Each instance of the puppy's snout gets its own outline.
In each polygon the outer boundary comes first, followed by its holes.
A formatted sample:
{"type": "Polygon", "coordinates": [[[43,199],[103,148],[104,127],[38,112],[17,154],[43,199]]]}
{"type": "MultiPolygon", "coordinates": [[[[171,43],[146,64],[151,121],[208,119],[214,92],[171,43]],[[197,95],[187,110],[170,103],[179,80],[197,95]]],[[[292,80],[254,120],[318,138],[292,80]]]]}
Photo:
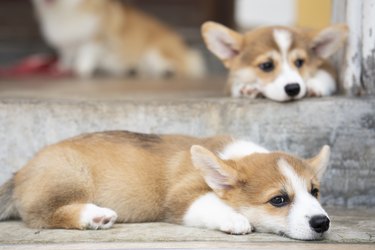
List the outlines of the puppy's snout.
{"type": "Polygon", "coordinates": [[[329,229],[330,221],[328,217],[324,215],[318,215],[312,217],[309,222],[310,226],[314,231],[318,233],[322,233],[328,230],[329,229]]]}
{"type": "Polygon", "coordinates": [[[284,89],[288,96],[293,97],[297,96],[300,92],[301,88],[300,89],[300,84],[296,83],[289,83],[291,84],[287,84],[284,89]]]}

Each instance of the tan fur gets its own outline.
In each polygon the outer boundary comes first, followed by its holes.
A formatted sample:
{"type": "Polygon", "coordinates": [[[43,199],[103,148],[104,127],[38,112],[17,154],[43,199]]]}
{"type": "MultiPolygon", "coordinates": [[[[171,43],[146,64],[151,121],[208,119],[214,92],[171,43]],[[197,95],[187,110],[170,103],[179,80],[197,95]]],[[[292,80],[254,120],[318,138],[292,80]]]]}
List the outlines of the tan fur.
{"type": "MultiPolygon", "coordinates": [[[[280,72],[282,63],[279,53],[267,54],[271,51],[280,51],[274,39],[272,31],[279,28],[288,30],[293,35],[293,42],[289,52],[292,52],[289,56],[289,62],[295,70],[299,71],[303,78],[307,79],[313,75],[324,64],[324,69],[329,68],[333,71],[328,61],[317,57],[313,54],[309,47],[312,36],[305,33],[303,29],[284,27],[273,26],[269,27],[259,28],[244,34],[244,44],[240,56],[234,58],[229,62],[227,62],[228,67],[231,71],[235,71],[240,68],[249,67],[255,71],[255,75],[261,80],[262,84],[268,84],[276,79],[280,72]],[[275,62],[276,66],[275,70],[271,73],[265,73],[257,66],[268,61],[271,59],[275,62]],[[304,59],[307,63],[307,67],[297,68],[293,63],[297,58],[304,59]]],[[[229,79],[229,84],[233,84],[232,83],[229,79]]]]}
{"type": "MultiPolygon", "coordinates": [[[[208,35],[207,35],[210,31],[211,30],[215,28],[220,28],[221,32],[228,33],[232,40],[233,41],[226,41],[232,46],[233,52],[233,53],[237,53],[241,51],[244,47],[245,45],[244,41],[244,37],[240,34],[223,26],[218,26],[216,23],[212,22],[207,22],[202,25],[201,31],[203,35],[203,38],[207,46],[210,48],[211,44],[211,42],[208,35]]],[[[232,61],[231,60],[224,57],[218,56],[223,62],[224,66],[230,69],[232,61]]]]}
{"type": "MultiPolygon", "coordinates": [[[[141,75],[146,76],[161,77],[169,73],[180,76],[197,77],[201,76],[204,72],[204,64],[198,53],[190,49],[179,34],[167,25],[147,14],[118,0],[78,0],[77,6],[59,9],[59,2],[64,0],[56,0],[56,2],[49,4],[57,6],[44,6],[43,11],[38,11],[39,15],[43,16],[44,12],[48,13],[49,9],[62,12],[73,11],[84,17],[91,17],[97,21],[97,25],[93,33],[93,37],[88,37],[81,41],[76,41],[77,44],[63,44],[66,48],[57,46],[57,50],[70,48],[88,43],[94,43],[99,46],[101,55],[100,61],[96,68],[105,72],[110,73],[114,71],[119,74],[119,68],[122,74],[133,71],[141,75]],[[147,57],[150,53],[156,53],[160,58],[160,62],[146,63],[147,57]],[[148,64],[166,64],[169,66],[151,65],[148,64]],[[164,71],[159,73],[161,66],[164,71]]],[[[42,23],[50,21],[48,18],[42,19],[42,23]]],[[[77,23],[78,27],[85,24],[77,23]]],[[[36,8],[40,5],[36,3],[36,8]]]]}
{"type": "Polygon", "coordinates": [[[229,189],[222,194],[221,198],[233,207],[239,210],[243,207],[259,208],[267,213],[286,217],[290,209],[290,205],[280,208],[272,206],[269,202],[273,197],[280,195],[284,192],[287,193],[291,200],[290,204],[293,204],[294,191],[283,175],[280,176],[277,162],[281,159],[286,160],[293,168],[300,177],[307,181],[306,189],[310,191],[312,187],[319,188],[319,182],[315,176],[314,167],[314,163],[310,160],[310,164],[306,161],[297,158],[281,152],[266,154],[254,154],[235,161],[228,161],[223,163],[235,170],[237,174],[235,180],[235,184],[229,189]]]}
{"type": "Polygon", "coordinates": [[[228,136],[220,136],[205,138],[200,138],[178,135],[152,135],[133,133],[125,131],[110,131],[81,135],[47,147],[39,152],[28,164],[16,173],[14,180],[13,200],[20,216],[28,226],[38,228],[70,228],[81,229],[80,216],[84,204],[91,203],[114,210],[118,215],[117,222],[138,222],[165,221],[175,223],[182,223],[182,219],[187,209],[199,196],[213,191],[228,204],[237,210],[247,206],[259,207],[271,214],[288,214],[288,207],[276,208],[268,203],[271,198],[285,191],[293,198],[292,190],[277,169],[277,161],[282,158],[288,162],[300,176],[307,180],[307,190],[320,185],[314,174],[326,160],[325,155],[328,148],[324,148],[318,156],[308,161],[302,160],[284,153],[254,154],[235,160],[221,160],[214,153],[220,151],[234,139],[228,136]],[[198,166],[193,166],[190,151],[191,145],[201,145],[203,153],[216,160],[231,177],[226,190],[212,190],[204,180],[205,170],[198,166]]]}
{"type": "Polygon", "coordinates": [[[189,75],[189,70],[186,59],[188,56],[189,50],[181,37],[164,24],[157,20],[129,6],[123,6],[123,4],[117,1],[84,1],[84,8],[101,16],[102,26],[97,38],[110,46],[130,64],[136,66],[145,51],[154,48],[159,50],[163,57],[171,61],[176,68],[176,74],[189,75]]]}
{"type": "Polygon", "coordinates": [[[231,138],[223,137],[200,139],[183,136],[163,136],[135,134],[126,132],[109,132],[91,134],[75,138],[50,146],[43,150],[30,162],[16,174],[14,194],[21,217],[30,227],[48,227],[79,228],[76,222],[79,211],[79,204],[88,203],[94,203],[100,206],[109,207],[118,213],[118,222],[125,222],[160,221],[165,219],[168,213],[168,221],[178,221],[189,203],[193,199],[209,189],[204,183],[203,179],[191,165],[189,151],[191,144],[198,143],[214,150],[219,150],[223,142],[227,142],[231,138]],[[78,204],[71,210],[62,206],[71,204],[78,204]],[[173,207],[173,211],[165,208],[169,205],[173,207]],[[191,185],[190,190],[186,185],[191,185]],[[176,184],[174,180],[180,180],[176,184]]]}

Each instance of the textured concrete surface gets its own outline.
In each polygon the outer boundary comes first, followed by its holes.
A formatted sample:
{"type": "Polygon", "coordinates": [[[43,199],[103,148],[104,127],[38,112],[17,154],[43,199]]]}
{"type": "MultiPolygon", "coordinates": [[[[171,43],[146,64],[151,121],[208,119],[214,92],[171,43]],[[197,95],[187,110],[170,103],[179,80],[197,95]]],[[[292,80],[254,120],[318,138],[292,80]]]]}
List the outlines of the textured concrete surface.
{"type": "Polygon", "coordinates": [[[63,249],[76,250],[86,249],[95,250],[101,250],[105,249],[108,250],[153,249],[187,250],[192,249],[202,249],[200,250],[211,249],[219,250],[226,249],[238,249],[261,250],[338,250],[336,249],[345,250],[374,250],[374,244],[331,244],[309,243],[275,243],[271,242],[263,243],[244,243],[218,242],[175,242],[171,243],[169,242],[135,243],[127,243],[121,242],[119,243],[88,243],[66,244],[34,244],[8,245],[0,246],[0,249],[5,250],[31,250],[29,249],[38,250],[59,250],[63,249]]]}
{"type": "Polygon", "coordinates": [[[94,231],[62,230],[39,230],[26,228],[23,223],[17,221],[7,222],[0,222],[0,249],[114,249],[137,248],[236,248],[259,249],[337,249],[338,245],[342,249],[374,249],[375,237],[375,210],[368,210],[358,209],[354,210],[330,209],[328,211],[332,220],[332,226],[325,240],[319,241],[303,242],[271,234],[254,233],[240,236],[230,235],[216,231],[186,227],[176,225],[160,223],[126,224],[115,224],[114,228],[108,230],[94,231]]]}
{"type": "Polygon", "coordinates": [[[112,88],[107,92],[99,90],[100,94],[88,91],[83,95],[74,91],[52,91],[48,92],[30,91],[0,91],[0,184],[6,180],[41,148],[46,145],[81,133],[106,130],[127,130],[150,133],[179,133],[200,136],[206,136],[218,134],[227,134],[252,140],[271,149],[287,151],[302,156],[311,156],[317,153],[322,145],[327,144],[332,147],[331,165],[323,179],[322,200],[324,204],[353,207],[358,205],[375,206],[375,98],[368,97],[358,98],[335,97],[327,98],[313,98],[291,103],[277,103],[266,100],[235,99],[223,97],[220,91],[211,91],[207,85],[205,91],[200,91],[198,95],[180,88],[178,94],[173,92],[165,93],[160,89],[154,88],[146,94],[112,88]]]}

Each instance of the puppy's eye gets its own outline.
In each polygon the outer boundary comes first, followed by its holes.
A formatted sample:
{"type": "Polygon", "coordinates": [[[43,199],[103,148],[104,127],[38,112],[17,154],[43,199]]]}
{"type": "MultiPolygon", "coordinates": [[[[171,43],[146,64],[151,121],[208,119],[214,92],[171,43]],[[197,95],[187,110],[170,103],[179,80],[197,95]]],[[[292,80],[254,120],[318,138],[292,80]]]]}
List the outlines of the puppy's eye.
{"type": "Polygon", "coordinates": [[[273,71],[275,67],[274,63],[271,61],[265,63],[259,64],[259,68],[263,71],[268,73],[269,72],[273,71]]]}
{"type": "Polygon", "coordinates": [[[316,198],[317,198],[319,193],[319,189],[315,188],[314,187],[311,191],[311,195],[315,197],[316,198]]]}
{"type": "Polygon", "coordinates": [[[294,62],[296,67],[299,68],[301,68],[304,64],[306,62],[302,59],[298,59],[294,62]]]}
{"type": "Polygon", "coordinates": [[[286,195],[282,195],[280,196],[276,196],[272,198],[272,199],[268,202],[272,205],[276,207],[282,207],[288,205],[289,201],[289,197],[286,195]]]}

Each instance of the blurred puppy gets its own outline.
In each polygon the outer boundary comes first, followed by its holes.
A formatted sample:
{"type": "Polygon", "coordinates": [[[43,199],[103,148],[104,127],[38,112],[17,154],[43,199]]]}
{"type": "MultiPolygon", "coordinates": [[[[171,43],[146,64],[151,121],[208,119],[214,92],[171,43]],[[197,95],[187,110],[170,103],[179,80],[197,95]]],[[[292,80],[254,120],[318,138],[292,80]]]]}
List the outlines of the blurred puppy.
{"type": "Polygon", "coordinates": [[[228,91],[233,97],[245,96],[256,97],[264,97],[280,102],[300,99],[306,96],[330,96],[336,91],[336,72],[327,60],[332,55],[344,44],[348,31],[346,25],[334,25],[319,31],[279,26],[263,27],[241,34],[220,24],[212,22],[205,22],[202,27],[202,34],[209,50],[220,59],[229,70],[228,91]]]}
{"type": "Polygon", "coordinates": [[[79,76],[84,77],[92,76],[95,71],[100,71],[113,75],[136,74],[149,77],[159,77],[175,75],[194,77],[199,77],[204,73],[205,67],[199,53],[188,48],[180,36],[159,21],[133,8],[115,0],[33,0],[37,15],[40,22],[42,33],[48,44],[57,50],[59,54],[61,69],[70,70],[79,76]]]}

